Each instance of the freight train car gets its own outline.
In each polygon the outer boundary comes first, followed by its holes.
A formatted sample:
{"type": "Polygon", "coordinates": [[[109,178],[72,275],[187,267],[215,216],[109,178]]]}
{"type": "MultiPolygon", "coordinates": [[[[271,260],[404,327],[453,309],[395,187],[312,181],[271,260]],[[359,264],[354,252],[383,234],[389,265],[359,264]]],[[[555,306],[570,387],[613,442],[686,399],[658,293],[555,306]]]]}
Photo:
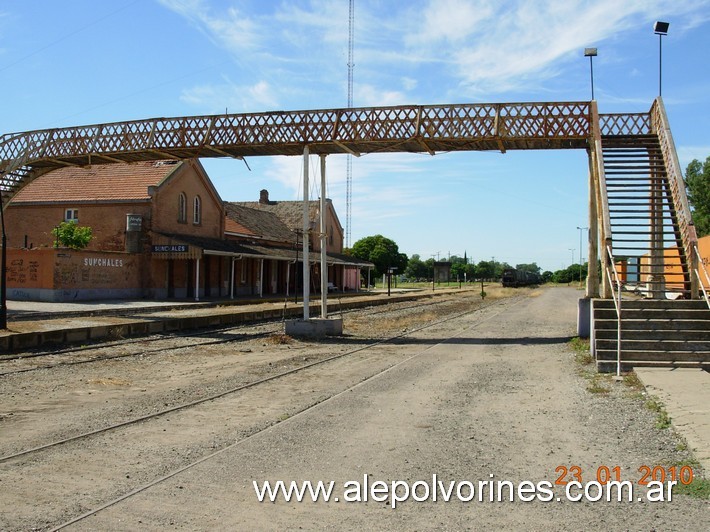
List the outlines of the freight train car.
{"type": "Polygon", "coordinates": [[[505,287],[519,287],[540,284],[542,280],[541,276],[538,274],[513,268],[508,268],[503,271],[502,280],[502,285],[505,287]]]}

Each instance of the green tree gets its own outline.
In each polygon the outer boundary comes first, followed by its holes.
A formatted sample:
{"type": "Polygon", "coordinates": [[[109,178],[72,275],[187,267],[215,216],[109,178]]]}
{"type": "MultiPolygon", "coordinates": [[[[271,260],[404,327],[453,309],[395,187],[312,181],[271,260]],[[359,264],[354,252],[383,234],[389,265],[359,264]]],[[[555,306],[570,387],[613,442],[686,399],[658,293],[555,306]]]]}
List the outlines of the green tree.
{"type": "Polygon", "coordinates": [[[80,226],[73,222],[62,222],[52,230],[52,234],[55,238],[55,246],[57,245],[74,249],[85,249],[93,237],[91,228],[87,226],[80,226]]]}
{"type": "Polygon", "coordinates": [[[380,276],[385,273],[390,268],[396,268],[395,272],[400,273],[404,272],[408,262],[406,254],[399,253],[397,244],[392,240],[380,235],[374,235],[359,240],[352,246],[352,253],[355,257],[372,262],[375,266],[375,275],[380,276]]]}
{"type": "Polygon", "coordinates": [[[430,276],[429,273],[429,268],[426,263],[421,260],[420,255],[414,254],[409,260],[406,267],[404,272],[405,276],[411,280],[418,279],[426,279],[430,276]]]}
{"type": "MultiPolygon", "coordinates": [[[[554,272],[550,279],[552,282],[559,283],[563,283],[580,282],[580,268],[579,264],[572,264],[565,269],[554,272]]],[[[588,271],[588,263],[583,263],[581,270],[581,279],[585,279],[588,271]]]]}
{"type": "Polygon", "coordinates": [[[702,164],[696,159],[691,162],[687,167],[685,181],[688,193],[688,197],[692,210],[692,215],[698,236],[704,236],[710,234],[710,156],[702,164]]]}
{"type": "Polygon", "coordinates": [[[535,262],[528,264],[516,264],[515,269],[529,272],[530,273],[536,274],[540,274],[541,270],[541,269],[535,262]]]}
{"type": "Polygon", "coordinates": [[[495,271],[496,269],[494,261],[480,261],[476,266],[476,277],[484,279],[491,279],[495,278],[495,271]]]}

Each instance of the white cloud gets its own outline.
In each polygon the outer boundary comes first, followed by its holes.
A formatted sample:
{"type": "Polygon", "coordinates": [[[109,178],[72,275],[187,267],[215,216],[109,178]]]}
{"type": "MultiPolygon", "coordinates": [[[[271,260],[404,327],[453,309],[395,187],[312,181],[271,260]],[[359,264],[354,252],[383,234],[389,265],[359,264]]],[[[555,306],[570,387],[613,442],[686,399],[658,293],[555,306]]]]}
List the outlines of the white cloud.
{"type": "Polygon", "coordinates": [[[412,45],[424,45],[429,46],[442,42],[446,42],[456,45],[475,34],[480,26],[486,21],[491,19],[495,12],[495,3],[485,0],[430,0],[429,5],[424,8],[422,19],[422,31],[405,37],[405,43],[412,45]]]}
{"type": "Polygon", "coordinates": [[[225,47],[236,52],[246,52],[255,50],[259,44],[261,32],[257,22],[232,6],[218,15],[213,15],[210,3],[206,0],[158,0],[159,3],[187,19],[219,46],[225,47]]]}
{"type": "Polygon", "coordinates": [[[367,84],[358,84],[356,87],[356,98],[357,106],[383,106],[400,105],[406,100],[406,96],[403,92],[390,90],[380,89],[374,86],[367,84]]]}
{"type": "MultiPolygon", "coordinates": [[[[557,0],[417,0],[404,4],[386,5],[379,0],[357,2],[355,13],[355,105],[388,105],[419,100],[415,93],[428,90],[441,96],[485,98],[505,92],[550,87],[549,80],[560,76],[567,63],[577,60],[583,47],[597,44],[671,14],[679,30],[696,26],[709,17],[709,0],[690,0],[680,3],[667,0],[568,0],[564,2],[557,0]]],[[[258,12],[240,7],[223,7],[214,0],[158,0],[162,5],[184,17],[206,34],[216,46],[230,53],[251,79],[263,79],[269,81],[272,98],[282,102],[309,99],[327,101],[323,106],[338,106],[345,102],[346,86],[348,27],[348,3],[340,0],[311,0],[263,4],[258,12]]]]}
{"type": "Polygon", "coordinates": [[[207,113],[220,113],[228,109],[229,113],[242,112],[256,112],[260,110],[270,110],[278,107],[278,100],[272,87],[265,81],[260,81],[251,86],[239,86],[230,82],[217,85],[202,85],[183,90],[180,98],[183,102],[199,108],[207,113]]]}

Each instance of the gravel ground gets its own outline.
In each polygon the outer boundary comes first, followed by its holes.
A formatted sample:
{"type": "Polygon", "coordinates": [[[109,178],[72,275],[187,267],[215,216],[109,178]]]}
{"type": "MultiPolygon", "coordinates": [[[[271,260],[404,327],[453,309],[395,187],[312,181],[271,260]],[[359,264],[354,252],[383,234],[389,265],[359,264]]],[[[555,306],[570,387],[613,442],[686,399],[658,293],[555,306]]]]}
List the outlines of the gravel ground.
{"type": "MultiPolygon", "coordinates": [[[[562,468],[580,467],[585,481],[594,479],[600,466],[621,467],[623,480],[638,481],[640,466],[672,465],[692,459],[672,430],[655,428],[656,414],[645,408],[641,390],[594,377],[576,358],[568,342],[574,331],[577,291],[570,289],[516,292],[528,296],[486,301],[485,309],[473,292],[449,297],[435,305],[361,311],[346,315],[344,338],[321,343],[291,341],[268,323],[240,330],[239,342],[193,347],[190,339],[172,339],[179,350],[23,373],[0,378],[0,456],[223,391],[264,376],[359,348],[396,332],[407,336],[244,392],[78,442],[0,463],[0,530],[48,529],[218,451],[218,455],[70,527],[83,530],[328,529],[393,529],[700,530],[708,523],[708,502],[678,495],[667,503],[629,502],[404,502],[392,510],[390,501],[358,503],[257,503],[252,480],[334,480],[339,487],[349,480],[415,481],[430,480],[433,474],[446,481],[508,480],[555,481],[562,468]],[[416,332],[415,327],[477,307],[477,311],[416,332]]],[[[136,343],[111,349],[135,349],[136,343]]]]}

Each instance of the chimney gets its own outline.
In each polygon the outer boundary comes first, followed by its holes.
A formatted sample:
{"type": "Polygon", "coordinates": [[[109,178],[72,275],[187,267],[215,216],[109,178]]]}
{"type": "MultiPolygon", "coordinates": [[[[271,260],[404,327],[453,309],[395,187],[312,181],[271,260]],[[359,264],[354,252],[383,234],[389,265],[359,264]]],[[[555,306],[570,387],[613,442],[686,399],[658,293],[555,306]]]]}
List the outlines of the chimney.
{"type": "Polygon", "coordinates": [[[259,204],[269,204],[269,193],[267,189],[263,189],[260,192],[259,204]]]}

